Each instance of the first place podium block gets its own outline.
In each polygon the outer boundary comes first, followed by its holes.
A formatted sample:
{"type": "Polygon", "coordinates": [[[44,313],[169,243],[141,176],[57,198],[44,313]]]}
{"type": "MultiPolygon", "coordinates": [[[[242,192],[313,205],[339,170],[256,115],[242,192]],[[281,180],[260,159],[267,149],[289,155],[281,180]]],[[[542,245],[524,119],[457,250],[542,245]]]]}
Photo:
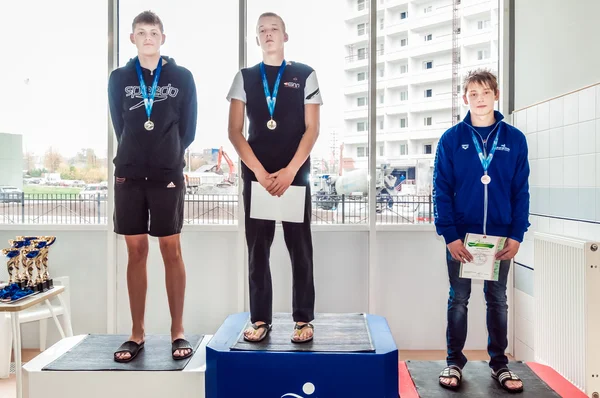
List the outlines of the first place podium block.
{"type": "MultiPolygon", "coordinates": [[[[310,345],[299,345],[290,342],[292,328],[275,325],[267,338],[272,340],[272,344],[267,343],[264,349],[243,349],[244,344],[240,344],[242,333],[247,324],[249,317],[249,313],[240,313],[229,316],[206,347],[206,398],[223,398],[248,396],[306,398],[352,397],[387,398],[398,398],[398,352],[388,325],[383,316],[365,315],[369,338],[373,348],[371,351],[364,350],[353,352],[347,348],[341,350],[333,344],[330,351],[319,342],[319,338],[324,339],[341,332],[328,333],[327,324],[319,324],[319,314],[315,320],[315,347],[319,346],[319,351],[311,351],[310,345]],[[286,350],[284,344],[287,340],[290,350],[286,350]]],[[[342,337],[345,341],[352,335],[353,329],[348,329],[342,337]]]]}

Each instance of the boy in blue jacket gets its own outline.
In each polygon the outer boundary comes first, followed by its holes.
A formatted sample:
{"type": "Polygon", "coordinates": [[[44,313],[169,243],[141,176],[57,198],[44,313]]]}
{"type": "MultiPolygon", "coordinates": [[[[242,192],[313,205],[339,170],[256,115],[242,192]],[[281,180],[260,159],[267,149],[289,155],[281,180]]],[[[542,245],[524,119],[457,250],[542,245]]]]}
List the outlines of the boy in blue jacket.
{"type": "Polygon", "coordinates": [[[517,253],[529,224],[528,150],[524,134],[514,127],[502,121],[503,115],[493,108],[499,97],[497,78],[486,70],[477,70],[469,73],[465,80],[463,99],[470,109],[463,121],[452,127],[442,135],[438,144],[433,176],[435,223],[437,233],[443,237],[447,245],[447,264],[450,283],[447,317],[447,366],[440,375],[439,382],[444,388],[456,389],[461,386],[462,370],[468,360],[462,352],[467,335],[467,307],[471,289],[471,280],[459,277],[461,263],[473,261],[472,256],[463,243],[466,234],[470,233],[506,237],[505,247],[497,254],[497,259],[501,260],[498,281],[485,281],[484,290],[487,307],[488,350],[492,375],[505,390],[518,393],[524,389],[520,378],[507,368],[508,362],[505,352],[507,345],[507,299],[506,294],[507,278],[511,260],[517,253]]]}

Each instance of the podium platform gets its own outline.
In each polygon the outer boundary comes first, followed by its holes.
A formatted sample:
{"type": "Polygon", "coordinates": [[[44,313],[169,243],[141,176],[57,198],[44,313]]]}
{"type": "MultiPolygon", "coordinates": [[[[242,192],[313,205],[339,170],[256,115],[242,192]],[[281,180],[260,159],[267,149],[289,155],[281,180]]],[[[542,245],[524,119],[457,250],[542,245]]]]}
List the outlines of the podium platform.
{"type": "MultiPolygon", "coordinates": [[[[309,351],[310,347],[293,344],[294,351],[286,351],[281,348],[280,342],[291,339],[292,327],[274,327],[267,338],[277,342],[272,350],[267,344],[264,350],[243,350],[238,343],[249,318],[249,313],[238,313],[228,317],[206,347],[206,398],[221,398],[249,396],[305,398],[320,397],[363,397],[398,398],[399,393],[398,372],[398,352],[388,325],[383,317],[366,314],[366,323],[374,351],[349,351],[346,345],[343,351],[337,351],[334,344],[330,352],[321,347],[319,351],[309,351]]],[[[318,322],[327,314],[317,315],[314,322],[315,332],[314,344],[319,343],[319,336],[332,335],[326,331],[327,323],[318,322]]],[[[352,329],[343,334],[347,338],[352,329]]]]}
{"type": "MultiPolygon", "coordinates": [[[[502,389],[495,380],[491,378],[488,361],[469,361],[463,369],[463,381],[459,390],[453,391],[444,388],[439,385],[438,378],[440,372],[446,365],[446,361],[401,361],[399,365],[400,387],[400,397],[405,398],[450,398],[454,397],[475,398],[481,397],[498,398],[513,395],[502,389]]],[[[534,362],[512,361],[508,366],[522,379],[524,387],[523,392],[514,395],[523,398],[584,398],[588,396],[551,368],[534,362]]]]}
{"type": "MultiPolygon", "coordinates": [[[[63,339],[45,351],[23,366],[23,398],[105,398],[109,396],[152,397],[165,397],[169,396],[185,398],[203,398],[205,389],[206,355],[206,346],[212,336],[208,335],[203,337],[195,353],[184,368],[178,371],[168,370],[130,370],[120,369],[87,371],[69,370],[42,370],[72,350],[85,339],[88,335],[79,335],[63,339]]],[[[133,360],[131,369],[135,369],[133,364],[133,360]]],[[[165,349],[170,350],[167,345],[165,349]]]]}

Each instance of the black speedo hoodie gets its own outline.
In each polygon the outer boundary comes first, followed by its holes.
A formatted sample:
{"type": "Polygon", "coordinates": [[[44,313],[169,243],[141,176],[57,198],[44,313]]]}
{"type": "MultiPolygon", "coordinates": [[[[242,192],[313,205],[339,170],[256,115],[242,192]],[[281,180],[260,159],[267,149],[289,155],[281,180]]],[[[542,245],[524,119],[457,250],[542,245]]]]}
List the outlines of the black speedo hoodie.
{"type": "MultiPolygon", "coordinates": [[[[162,181],[182,181],[185,163],[184,156],[185,149],[194,141],[197,119],[197,102],[195,82],[190,71],[183,67],[177,65],[173,59],[163,56],[165,61],[159,79],[151,115],[155,127],[150,132],[144,128],[144,123],[148,121],[135,65],[137,57],[131,60],[124,66],[113,71],[110,76],[108,91],[111,116],[118,142],[118,148],[114,161],[116,177],[162,181]]],[[[154,72],[142,67],[143,76],[149,95],[154,79],[154,72]]]]}

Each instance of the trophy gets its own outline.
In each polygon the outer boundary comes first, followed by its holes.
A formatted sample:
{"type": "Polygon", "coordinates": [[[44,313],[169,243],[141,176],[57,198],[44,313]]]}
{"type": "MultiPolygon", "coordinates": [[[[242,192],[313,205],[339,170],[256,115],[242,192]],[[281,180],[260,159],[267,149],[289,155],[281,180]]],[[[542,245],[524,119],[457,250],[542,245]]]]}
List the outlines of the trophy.
{"type": "Polygon", "coordinates": [[[2,254],[8,258],[7,264],[8,276],[9,276],[8,285],[9,286],[17,282],[17,275],[19,267],[18,263],[19,263],[20,250],[12,248],[8,249],[2,249],[2,254]]]}
{"type": "Polygon", "coordinates": [[[17,237],[17,240],[9,240],[9,243],[13,249],[19,251],[20,255],[20,259],[16,259],[16,274],[15,281],[19,286],[20,288],[24,288],[26,284],[26,278],[27,278],[25,270],[21,271],[21,264],[25,264],[23,262],[24,260],[23,255],[20,250],[30,244],[22,238],[24,237],[17,237]]]}
{"type": "Polygon", "coordinates": [[[52,289],[53,287],[53,281],[50,277],[48,267],[48,255],[49,247],[55,243],[57,237],[51,236],[45,236],[40,239],[46,242],[45,243],[42,248],[44,249],[41,253],[41,260],[40,260],[42,264],[43,276],[42,280],[45,286],[45,290],[52,289]]]}
{"type": "Polygon", "coordinates": [[[26,288],[30,289],[34,291],[41,292],[42,290],[41,278],[41,274],[38,270],[37,279],[34,279],[34,274],[36,267],[36,258],[39,254],[39,251],[34,248],[30,246],[30,247],[22,249],[23,260],[23,264],[26,270],[27,280],[26,288]]]}
{"type": "Polygon", "coordinates": [[[38,278],[36,280],[36,286],[39,286],[40,291],[47,291],[49,288],[49,282],[46,278],[47,272],[46,270],[47,266],[47,262],[48,250],[47,243],[44,239],[39,239],[32,242],[32,247],[39,251],[35,264],[37,271],[38,278]]]}
{"type": "Polygon", "coordinates": [[[9,275],[9,282],[12,283],[0,292],[0,302],[14,302],[33,293],[33,290],[23,284],[28,284],[28,281],[32,280],[26,274],[19,277],[18,273],[19,267],[19,259],[23,254],[24,249],[18,248],[12,248],[8,249],[3,249],[2,253],[8,257],[8,263],[7,263],[9,275]]]}

